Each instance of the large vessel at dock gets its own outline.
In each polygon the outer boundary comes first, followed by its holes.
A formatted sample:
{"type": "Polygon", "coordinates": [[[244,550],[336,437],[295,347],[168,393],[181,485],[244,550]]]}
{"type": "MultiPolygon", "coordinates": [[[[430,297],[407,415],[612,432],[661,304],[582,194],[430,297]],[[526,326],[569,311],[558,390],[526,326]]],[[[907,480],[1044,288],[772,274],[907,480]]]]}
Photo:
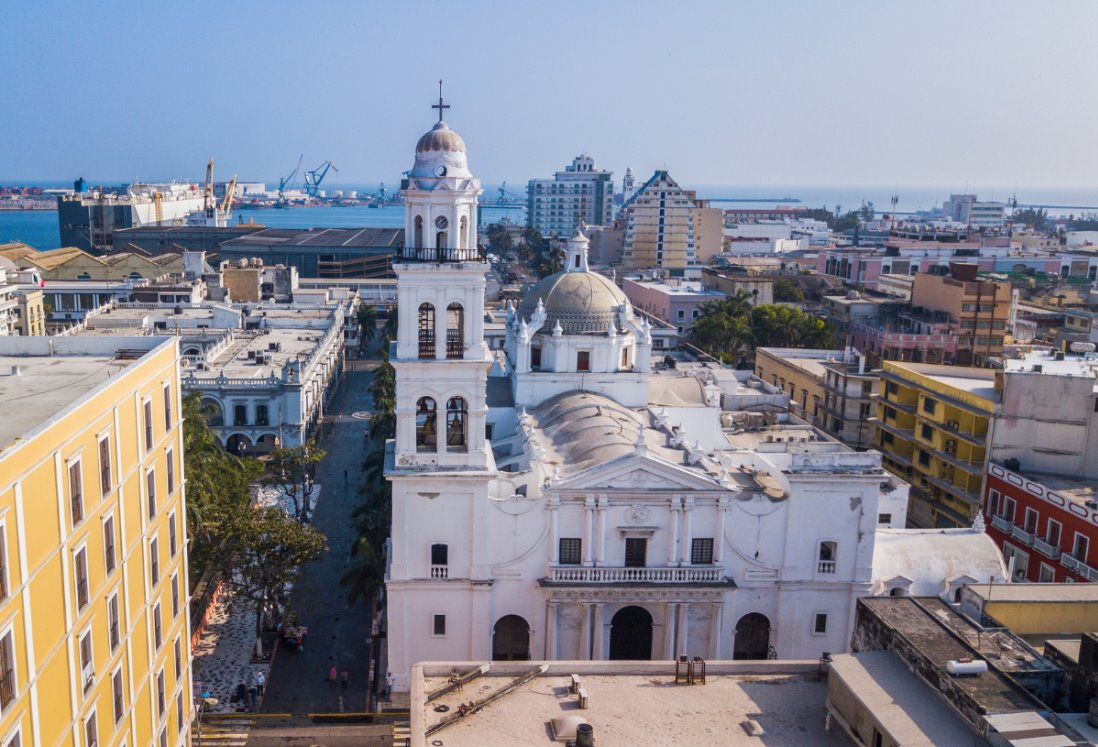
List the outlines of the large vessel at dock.
{"type": "Polygon", "coordinates": [[[148,183],[134,183],[115,190],[100,188],[89,189],[82,178],[75,182],[75,193],[57,197],[60,246],[75,246],[97,254],[106,254],[112,252],[112,234],[115,229],[146,226],[168,226],[185,225],[188,215],[204,208],[204,192],[199,184],[188,182],[148,183]]]}

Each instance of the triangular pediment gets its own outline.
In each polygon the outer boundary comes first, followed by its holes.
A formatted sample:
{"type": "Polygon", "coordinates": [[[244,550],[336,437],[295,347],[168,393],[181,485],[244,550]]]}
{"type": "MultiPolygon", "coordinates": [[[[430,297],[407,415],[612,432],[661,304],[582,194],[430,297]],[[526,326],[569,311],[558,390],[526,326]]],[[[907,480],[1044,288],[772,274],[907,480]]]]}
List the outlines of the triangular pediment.
{"type": "Polygon", "coordinates": [[[705,476],[686,467],[649,456],[627,455],[611,461],[591,467],[575,475],[563,479],[558,487],[563,490],[606,490],[653,491],[662,492],[679,490],[684,491],[711,491],[723,489],[713,478],[705,476]]]}

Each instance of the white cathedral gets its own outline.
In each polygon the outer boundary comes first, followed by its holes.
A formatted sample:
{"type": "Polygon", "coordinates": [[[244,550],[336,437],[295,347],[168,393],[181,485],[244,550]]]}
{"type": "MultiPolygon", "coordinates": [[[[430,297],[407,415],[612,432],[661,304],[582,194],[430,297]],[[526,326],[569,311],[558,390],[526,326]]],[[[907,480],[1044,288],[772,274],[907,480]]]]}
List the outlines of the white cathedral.
{"type": "Polygon", "coordinates": [[[789,415],[787,396],[748,373],[691,361],[672,366],[653,360],[651,328],[611,280],[587,268],[587,240],[578,232],[569,242],[565,270],[538,282],[507,315],[504,349],[491,350],[484,341],[486,259],[476,240],[478,182],[469,169],[464,141],[441,120],[417,142],[414,166],[401,185],[406,207],[405,244],[397,258],[399,329],[391,360],[397,372],[396,438],[387,445],[386,474],[392,485],[392,524],[386,571],[388,660],[396,691],[407,690],[409,668],[415,661],[518,659],[812,658],[849,649],[856,597],[871,594],[952,594],[961,584],[1007,577],[999,552],[981,530],[903,530],[908,486],[883,472],[878,452],[856,452],[789,415]]]}

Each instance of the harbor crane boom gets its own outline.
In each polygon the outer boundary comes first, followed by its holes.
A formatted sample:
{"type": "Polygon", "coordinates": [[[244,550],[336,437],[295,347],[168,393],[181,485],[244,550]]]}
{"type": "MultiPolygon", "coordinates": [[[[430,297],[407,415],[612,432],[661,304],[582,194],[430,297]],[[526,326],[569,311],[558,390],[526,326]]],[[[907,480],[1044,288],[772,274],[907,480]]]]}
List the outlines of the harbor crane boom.
{"type": "Polygon", "coordinates": [[[279,198],[280,202],[284,200],[284,191],[288,188],[292,189],[296,182],[296,178],[301,166],[303,159],[303,154],[299,156],[299,160],[293,171],[287,176],[281,179],[278,190],[279,198]]]}
{"type": "Polygon", "coordinates": [[[233,199],[235,194],[235,190],[237,183],[237,175],[234,175],[226,188],[224,198],[221,207],[221,212],[228,215],[231,208],[233,199]]]}
{"type": "Polygon", "coordinates": [[[328,160],[313,170],[305,172],[305,188],[306,194],[310,197],[316,197],[319,192],[319,187],[322,181],[330,169],[339,172],[332,161],[328,160]]]}

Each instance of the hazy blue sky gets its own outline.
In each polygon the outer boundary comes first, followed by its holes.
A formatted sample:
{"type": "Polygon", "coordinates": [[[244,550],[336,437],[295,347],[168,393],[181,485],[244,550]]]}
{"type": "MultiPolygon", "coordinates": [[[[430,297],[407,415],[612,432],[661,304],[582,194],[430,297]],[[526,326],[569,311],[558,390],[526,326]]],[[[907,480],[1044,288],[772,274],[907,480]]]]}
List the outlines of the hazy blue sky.
{"type": "Polygon", "coordinates": [[[80,175],[100,181],[200,177],[207,157],[215,157],[220,175],[277,182],[304,152],[307,168],[331,158],[341,171],[328,177],[337,182],[394,181],[411,165],[414,142],[433,123],[437,78],[446,79],[447,120],[467,141],[472,169],[487,183],[549,175],[584,149],[620,177],[627,165],[641,178],[664,166],[684,184],[1094,186],[1098,175],[1098,2],[910,1],[822,2],[568,2],[250,2],[179,0],[172,2],[4,2],[0,6],[0,180],[70,179],[80,175]]]}

